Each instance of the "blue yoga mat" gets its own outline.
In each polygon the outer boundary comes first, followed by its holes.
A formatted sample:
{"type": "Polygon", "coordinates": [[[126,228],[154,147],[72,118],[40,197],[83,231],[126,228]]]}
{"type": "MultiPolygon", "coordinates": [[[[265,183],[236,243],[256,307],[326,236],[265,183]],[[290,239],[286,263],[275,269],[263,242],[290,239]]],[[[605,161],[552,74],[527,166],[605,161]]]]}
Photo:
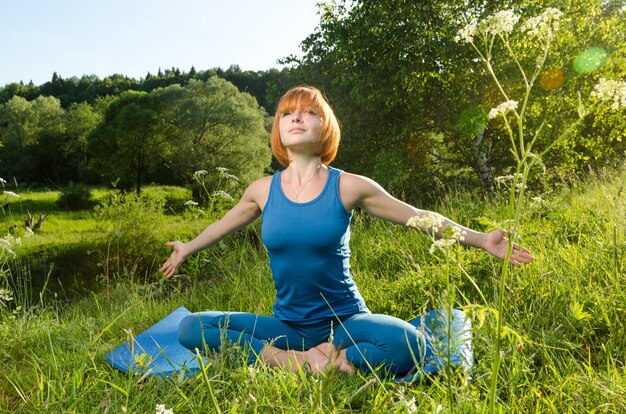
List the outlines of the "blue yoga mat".
{"type": "MultiPolygon", "coordinates": [[[[191,312],[184,307],[180,307],[146,330],[133,338],[132,344],[128,341],[105,355],[105,359],[115,368],[124,372],[132,371],[141,374],[165,377],[178,374],[188,376],[198,372],[200,368],[196,355],[178,343],[177,332],[179,322],[191,312]]],[[[461,310],[453,309],[451,314],[446,310],[435,309],[409,322],[424,333],[426,346],[422,355],[416,356],[416,360],[421,361],[412,372],[396,377],[397,382],[414,382],[425,376],[436,374],[448,365],[464,374],[469,376],[473,361],[471,341],[471,322],[461,310]]]]}
{"type": "Polygon", "coordinates": [[[464,312],[458,309],[451,309],[451,313],[446,309],[435,309],[409,322],[424,334],[426,346],[422,354],[416,358],[419,362],[413,371],[399,376],[395,379],[399,382],[414,382],[425,376],[436,374],[449,366],[469,380],[473,363],[473,357],[471,329],[471,321],[464,312]]]}
{"type": "Polygon", "coordinates": [[[141,374],[154,375],[165,377],[183,372],[186,377],[200,370],[197,357],[178,342],[177,335],[178,326],[181,320],[192,312],[181,306],[157,323],[133,338],[131,347],[130,340],[105,355],[105,359],[116,369],[126,372],[133,371],[141,374]]]}

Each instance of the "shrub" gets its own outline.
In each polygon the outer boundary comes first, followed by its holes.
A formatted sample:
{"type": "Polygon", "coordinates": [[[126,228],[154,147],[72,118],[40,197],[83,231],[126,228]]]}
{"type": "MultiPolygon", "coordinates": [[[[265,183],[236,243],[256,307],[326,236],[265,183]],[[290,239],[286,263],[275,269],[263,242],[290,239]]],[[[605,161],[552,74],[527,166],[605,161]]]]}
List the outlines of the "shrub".
{"type": "Polygon", "coordinates": [[[90,188],[80,185],[71,184],[63,189],[57,201],[57,205],[60,209],[67,210],[79,210],[90,209],[95,205],[90,188]]]}
{"type": "Polygon", "coordinates": [[[163,253],[163,241],[160,231],[164,220],[163,211],[164,200],[157,197],[144,197],[131,193],[125,193],[114,189],[95,209],[95,215],[99,223],[99,228],[105,236],[108,246],[105,250],[99,252],[101,256],[101,264],[105,275],[118,275],[130,273],[143,274],[151,274],[155,269],[156,263],[160,260],[163,253]]]}

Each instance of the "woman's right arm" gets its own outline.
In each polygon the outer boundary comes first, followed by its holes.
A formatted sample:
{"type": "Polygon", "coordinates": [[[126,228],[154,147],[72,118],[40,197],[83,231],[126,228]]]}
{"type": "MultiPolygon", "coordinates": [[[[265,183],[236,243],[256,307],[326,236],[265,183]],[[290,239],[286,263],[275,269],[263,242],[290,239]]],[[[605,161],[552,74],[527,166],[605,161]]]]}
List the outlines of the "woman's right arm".
{"type": "Polygon", "coordinates": [[[186,243],[178,241],[165,243],[168,247],[172,248],[172,253],[168,259],[159,270],[167,278],[171,277],[186,258],[217,243],[228,235],[244,227],[252,222],[261,215],[261,207],[266,200],[269,192],[269,177],[264,177],[252,183],[246,190],[238,203],[219,220],[212,223],[196,237],[192,240],[186,243]]]}

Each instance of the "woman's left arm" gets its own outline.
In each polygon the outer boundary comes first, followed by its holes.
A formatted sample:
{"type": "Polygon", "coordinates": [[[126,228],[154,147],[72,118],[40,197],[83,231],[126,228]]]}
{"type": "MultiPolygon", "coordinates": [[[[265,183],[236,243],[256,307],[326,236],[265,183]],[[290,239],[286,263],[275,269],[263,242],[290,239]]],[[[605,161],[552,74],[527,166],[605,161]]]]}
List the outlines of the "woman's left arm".
{"type": "MultiPolygon", "coordinates": [[[[377,183],[369,178],[353,174],[345,173],[341,176],[340,187],[340,195],[346,209],[350,211],[354,208],[360,208],[374,216],[398,224],[407,225],[410,219],[417,216],[418,222],[427,223],[434,222],[438,225],[419,228],[423,231],[430,232],[437,238],[441,238],[445,229],[451,226],[463,235],[461,244],[474,247],[480,248],[501,259],[505,259],[509,242],[502,230],[497,230],[487,233],[478,232],[463,226],[437,213],[426,210],[418,209],[393,197],[377,183]]],[[[517,243],[512,243],[513,250],[509,262],[517,266],[521,264],[530,263],[534,258],[528,249],[520,247],[517,243]]]]}

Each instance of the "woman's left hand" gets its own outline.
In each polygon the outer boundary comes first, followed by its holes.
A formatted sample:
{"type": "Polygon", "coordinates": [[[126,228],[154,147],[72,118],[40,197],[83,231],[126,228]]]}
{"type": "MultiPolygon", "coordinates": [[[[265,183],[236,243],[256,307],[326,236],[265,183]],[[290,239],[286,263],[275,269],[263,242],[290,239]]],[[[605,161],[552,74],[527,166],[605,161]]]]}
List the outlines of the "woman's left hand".
{"type": "MultiPolygon", "coordinates": [[[[508,248],[509,240],[505,237],[505,233],[501,230],[495,230],[484,235],[485,239],[482,245],[483,249],[489,253],[503,260],[506,258],[508,248]]],[[[509,259],[509,263],[518,266],[532,262],[535,259],[528,249],[520,247],[517,243],[512,243],[512,252],[509,259]]]]}

